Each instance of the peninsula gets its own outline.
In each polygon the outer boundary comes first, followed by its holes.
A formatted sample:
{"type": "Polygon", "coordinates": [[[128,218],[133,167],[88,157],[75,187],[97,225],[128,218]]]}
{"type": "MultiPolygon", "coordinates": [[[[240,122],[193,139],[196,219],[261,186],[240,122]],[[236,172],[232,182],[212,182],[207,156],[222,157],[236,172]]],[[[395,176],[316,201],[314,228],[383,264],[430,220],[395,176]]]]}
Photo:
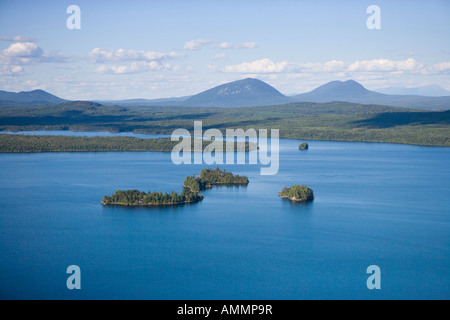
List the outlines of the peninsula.
{"type": "MultiPolygon", "coordinates": [[[[55,152],[107,152],[138,151],[172,152],[177,143],[169,138],[145,138],[112,136],[108,137],[92,136],[94,137],[78,136],[50,135],[33,135],[11,134],[4,134],[0,133],[0,153],[32,153],[55,152]]],[[[257,150],[257,145],[246,141],[244,147],[246,152],[257,150]]],[[[202,141],[202,151],[210,144],[210,141],[202,141]]],[[[238,151],[237,142],[233,146],[233,151],[238,151]]],[[[222,150],[226,151],[226,142],[224,141],[222,150]]]]}

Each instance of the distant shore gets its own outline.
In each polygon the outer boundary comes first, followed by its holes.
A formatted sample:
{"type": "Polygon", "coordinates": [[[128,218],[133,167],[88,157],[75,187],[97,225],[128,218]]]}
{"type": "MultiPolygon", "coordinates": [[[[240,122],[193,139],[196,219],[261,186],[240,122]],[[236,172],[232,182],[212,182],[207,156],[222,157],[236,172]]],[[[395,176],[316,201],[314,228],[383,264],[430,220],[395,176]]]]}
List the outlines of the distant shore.
{"type": "MultiPolygon", "coordinates": [[[[146,139],[142,138],[120,136],[94,137],[53,135],[33,135],[3,134],[0,133],[0,153],[33,153],[56,152],[106,152],[137,151],[171,152],[178,143],[177,141],[173,141],[169,138],[151,138],[146,139]]],[[[257,146],[253,143],[245,142],[245,151],[256,150],[257,146]]],[[[210,141],[202,141],[202,150],[212,142],[210,141]]],[[[236,142],[233,150],[237,150],[236,142]]],[[[224,153],[226,149],[224,141],[224,153]]]]}

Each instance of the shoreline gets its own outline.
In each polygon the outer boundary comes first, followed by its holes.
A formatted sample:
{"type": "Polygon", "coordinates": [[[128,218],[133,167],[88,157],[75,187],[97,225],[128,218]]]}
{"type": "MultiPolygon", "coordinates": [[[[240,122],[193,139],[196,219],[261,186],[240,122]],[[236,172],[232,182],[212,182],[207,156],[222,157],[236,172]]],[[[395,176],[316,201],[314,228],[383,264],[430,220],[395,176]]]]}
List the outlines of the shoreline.
{"type": "Polygon", "coordinates": [[[115,206],[134,207],[155,207],[170,206],[174,206],[192,204],[197,203],[202,201],[204,199],[202,198],[202,199],[197,201],[183,202],[170,203],[158,204],[128,204],[113,202],[107,204],[102,201],[100,203],[104,206],[115,206]]]}
{"type": "MultiPolygon", "coordinates": [[[[31,132],[41,133],[42,132],[51,132],[52,130],[23,130],[14,131],[8,130],[10,131],[0,131],[0,136],[40,137],[61,137],[84,138],[103,138],[112,139],[121,137],[142,139],[147,140],[166,139],[170,139],[170,135],[166,134],[151,134],[129,131],[123,132],[80,130],[76,131],[72,130],[53,130],[55,132],[62,133],[60,134],[32,134],[31,132]],[[91,134],[94,133],[107,133],[112,135],[80,135],[62,134],[64,132],[71,133],[82,133],[86,132],[91,134]],[[148,137],[133,136],[133,134],[140,135],[147,135],[148,137]]],[[[332,139],[316,139],[309,137],[287,137],[280,134],[280,139],[288,140],[303,141],[343,142],[360,143],[379,143],[393,145],[404,145],[424,147],[440,147],[449,148],[450,145],[438,144],[423,144],[417,143],[395,142],[370,140],[332,139]]],[[[156,152],[171,152],[169,151],[133,149],[131,149],[129,150],[101,150],[79,151],[75,150],[71,151],[24,151],[0,152],[1,153],[42,153],[65,152],[120,152],[124,151],[137,152],[145,151],[156,152]]]]}

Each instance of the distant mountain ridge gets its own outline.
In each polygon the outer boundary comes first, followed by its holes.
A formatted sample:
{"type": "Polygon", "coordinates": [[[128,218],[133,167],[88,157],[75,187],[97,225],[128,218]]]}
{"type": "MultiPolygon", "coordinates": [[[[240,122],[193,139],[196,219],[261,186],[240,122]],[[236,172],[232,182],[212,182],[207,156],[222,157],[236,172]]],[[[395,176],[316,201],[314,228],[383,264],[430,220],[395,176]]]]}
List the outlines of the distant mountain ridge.
{"type": "MultiPolygon", "coordinates": [[[[401,95],[385,94],[369,90],[354,80],[342,81],[331,81],[309,92],[288,97],[282,94],[276,89],[263,81],[251,78],[247,78],[223,84],[191,96],[156,99],[134,99],[101,101],[103,100],[92,100],[103,105],[113,105],[127,107],[162,106],[187,107],[203,107],[224,108],[258,106],[278,105],[296,102],[309,102],[324,103],[336,101],[363,104],[372,104],[423,109],[436,110],[450,110],[450,96],[441,96],[437,97],[416,95],[401,95]]],[[[42,90],[34,90],[32,91],[12,92],[0,91],[0,107],[51,105],[63,104],[70,101],[62,99],[42,90]]]]}

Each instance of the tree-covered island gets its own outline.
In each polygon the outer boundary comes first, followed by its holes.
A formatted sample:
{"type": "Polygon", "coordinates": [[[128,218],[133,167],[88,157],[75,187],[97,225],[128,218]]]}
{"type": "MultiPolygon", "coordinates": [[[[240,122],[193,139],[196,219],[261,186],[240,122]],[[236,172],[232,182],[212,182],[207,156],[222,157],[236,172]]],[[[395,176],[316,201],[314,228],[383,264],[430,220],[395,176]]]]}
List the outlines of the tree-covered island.
{"type": "Polygon", "coordinates": [[[304,142],[302,143],[298,146],[299,151],[300,150],[308,150],[309,146],[308,143],[304,142]]]}
{"type": "Polygon", "coordinates": [[[223,185],[227,186],[238,185],[247,185],[249,182],[248,177],[244,176],[235,175],[225,170],[221,171],[218,167],[215,169],[210,169],[206,168],[201,170],[200,176],[187,176],[183,184],[184,188],[188,188],[192,191],[196,192],[210,188],[213,186],[223,185]]]}
{"type": "Polygon", "coordinates": [[[233,175],[232,173],[220,170],[218,167],[215,169],[202,169],[200,176],[187,176],[183,184],[183,191],[179,194],[173,191],[169,194],[160,192],[150,192],[146,193],[138,190],[125,190],[127,191],[117,190],[112,196],[103,196],[101,204],[106,205],[141,206],[168,206],[195,203],[203,200],[203,195],[198,192],[216,185],[247,185],[249,181],[246,176],[233,175]]]}
{"type": "Polygon", "coordinates": [[[292,201],[303,202],[309,202],[313,200],[314,199],[314,195],[312,189],[305,185],[294,185],[290,187],[283,186],[282,191],[277,194],[282,198],[287,199],[288,199],[292,201]]]}
{"type": "Polygon", "coordinates": [[[147,193],[136,190],[125,190],[127,191],[117,190],[112,196],[103,196],[101,203],[104,205],[113,205],[136,206],[152,206],[175,205],[195,203],[203,200],[203,195],[185,188],[183,190],[180,195],[173,191],[172,193],[152,192],[147,193]]]}

